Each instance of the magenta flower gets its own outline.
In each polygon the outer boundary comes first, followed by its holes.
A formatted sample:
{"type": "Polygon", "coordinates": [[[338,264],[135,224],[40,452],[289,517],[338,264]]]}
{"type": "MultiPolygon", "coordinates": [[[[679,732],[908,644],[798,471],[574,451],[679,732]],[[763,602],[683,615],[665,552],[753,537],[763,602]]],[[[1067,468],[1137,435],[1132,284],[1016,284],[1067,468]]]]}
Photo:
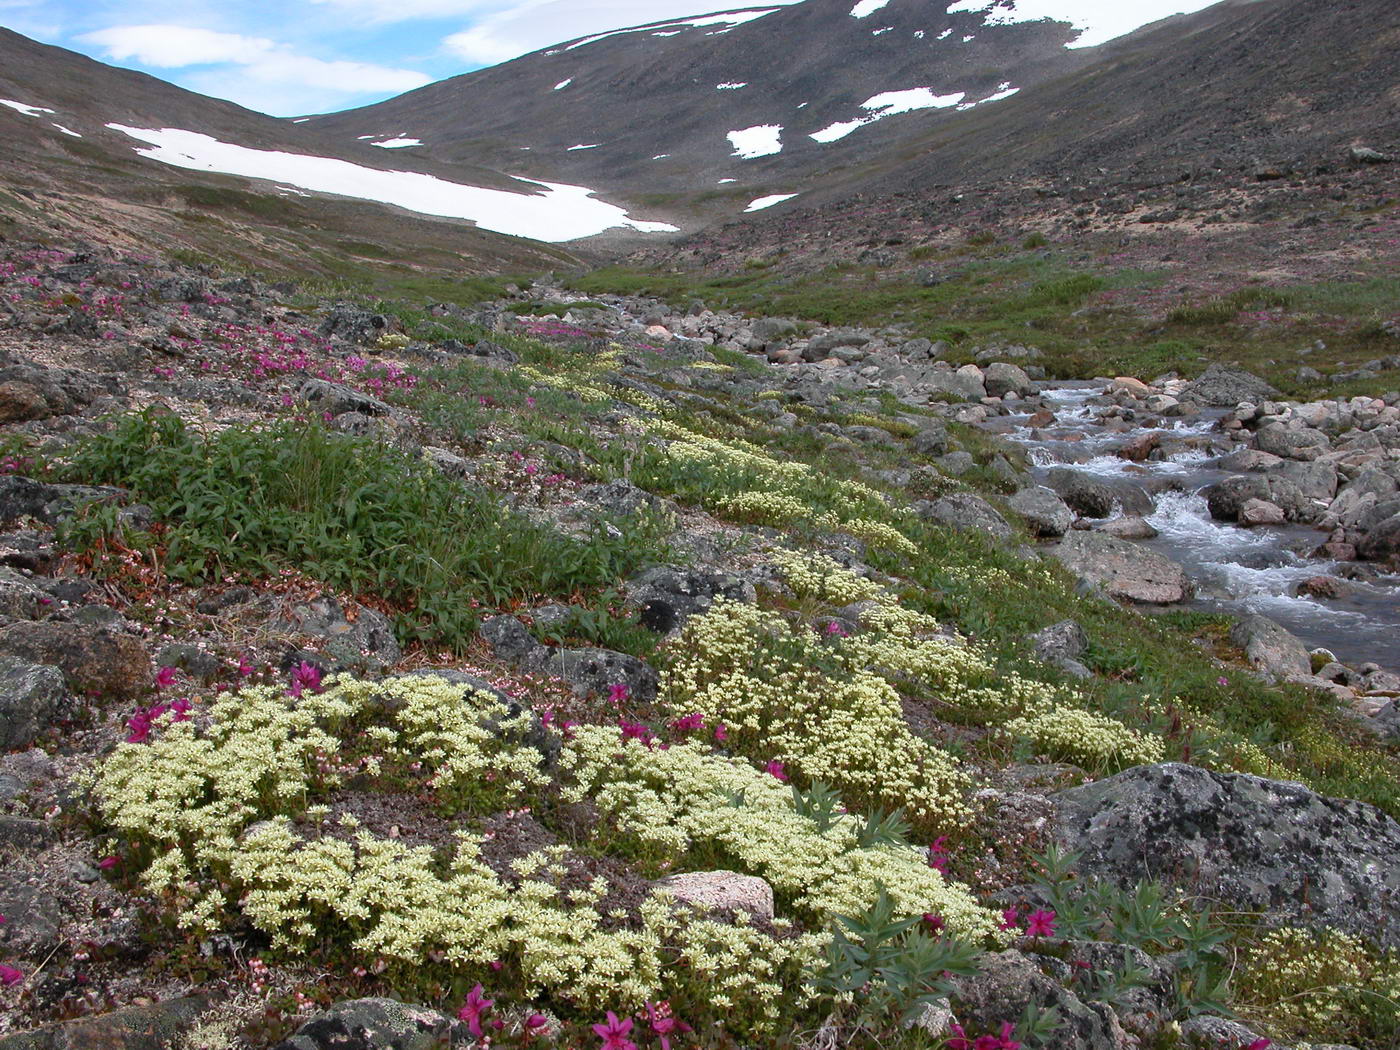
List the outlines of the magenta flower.
{"type": "Polygon", "coordinates": [[[468,1029],[473,1036],[479,1039],[482,1038],[481,1019],[495,1002],[484,997],[482,985],[478,982],[467,996],[464,1004],[458,1012],[458,1019],[467,1023],[468,1029]]]}
{"type": "Polygon", "coordinates": [[[539,1013],[528,1016],[524,1022],[524,1029],[527,1035],[534,1037],[545,1034],[545,1030],[548,1026],[548,1019],[539,1013]]]}
{"type": "Polygon", "coordinates": [[[638,1050],[637,1045],[626,1037],[633,1027],[632,1019],[619,1019],[614,1012],[608,1011],[606,1015],[606,1023],[593,1025],[592,1029],[602,1040],[602,1050],[638,1050]]]}
{"type": "Polygon", "coordinates": [[[973,1042],[967,1038],[965,1030],[955,1022],[949,1024],[950,1036],[947,1041],[946,1050],[973,1050],[973,1042]]]}
{"type": "Polygon", "coordinates": [[[254,670],[254,665],[248,660],[246,656],[241,656],[238,664],[237,671],[240,678],[246,678],[252,675],[254,670]]]}
{"type": "Polygon", "coordinates": [[[671,724],[671,728],[678,733],[690,732],[703,728],[704,722],[704,716],[700,713],[693,713],[674,720],[671,724]]]}
{"type": "Polygon", "coordinates": [[[670,1037],[673,1033],[691,1031],[690,1027],[677,1019],[669,1013],[669,1004],[655,1004],[647,1003],[646,1007],[649,1023],[652,1029],[658,1036],[662,1050],[671,1050],[670,1037]]]}
{"type": "Polygon", "coordinates": [[[322,693],[322,671],[313,664],[304,661],[291,671],[292,685],[287,694],[294,698],[300,698],[307,689],[314,694],[322,693]]]}
{"type": "Polygon", "coordinates": [[[24,980],[24,975],[20,970],[4,965],[0,965],[0,986],[9,987],[19,984],[24,980]]]}
{"type": "Polygon", "coordinates": [[[714,738],[717,743],[723,743],[727,741],[728,737],[728,732],[726,726],[722,723],[718,723],[714,732],[714,738]]]}
{"type": "Polygon", "coordinates": [[[625,683],[616,683],[610,686],[609,695],[609,702],[615,705],[621,704],[629,699],[630,693],[629,686],[625,683]]]}
{"type": "Polygon", "coordinates": [[[635,739],[648,746],[652,738],[651,732],[647,726],[641,723],[623,720],[619,722],[623,740],[635,739]]]}
{"type": "Polygon", "coordinates": [[[1259,1038],[1250,1043],[1244,1050],[1265,1050],[1272,1045],[1271,1039],[1263,1038],[1259,1038]]]}
{"type": "Polygon", "coordinates": [[[781,782],[787,782],[789,777],[785,770],[784,764],[780,761],[775,759],[769,761],[766,767],[766,772],[781,782]]]}
{"type": "Polygon", "coordinates": [[[120,859],[116,856],[108,856],[100,859],[97,866],[101,870],[110,870],[118,865],[120,859]]]}
{"type": "Polygon", "coordinates": [[[1008,908],[1002,912],[1002,917],[1000,925],[1000,929],[1007,931],[1016,929],[1018,925],[1019,912],[1013,908],[1008,908]]]}
{"type": "Polygon", "coordinates": [[[1034,938],[1054,936],[1055,930],[1055,912],[1038,908],[1027,916],[1025,930],[1027,935],[1034,938]]]}
{"type": "Polygon", "coordinates": [[[1021,1043],[1011,1038],[1014,1032],[1014,1026],[1009,1022],[1003,1022],[1000,1032],[998,1050],[1020,1050],[1021,1043]]]}
{"type": "Polygon", "coordinates": [[[177,671],[175,667],[166,666],[160,668],[156,676],[155,681],[158,688],[167,688],[171,686],[175,683],[177,675],[177,671]]]}
{"type": "Polygon", "coordinates": [[[924,927],[930,932],[936,935],[941,934],[945,927],[945,922],[941,915],[930,913],[924,913],[922,917],[924,927]]]}

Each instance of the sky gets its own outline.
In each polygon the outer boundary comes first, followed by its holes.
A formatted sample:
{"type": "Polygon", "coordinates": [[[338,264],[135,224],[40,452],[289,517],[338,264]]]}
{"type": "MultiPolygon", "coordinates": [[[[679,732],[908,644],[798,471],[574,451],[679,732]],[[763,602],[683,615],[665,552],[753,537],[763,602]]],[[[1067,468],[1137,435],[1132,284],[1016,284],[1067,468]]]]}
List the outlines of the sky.
{"type": "MultiPolygon", "coordinates": [[[[795,0],[611,0],[177,0],[0,0],[0,26],[120,66],[141,70],[192,90],[281,117],[339,110],[382,100],[440,79],[498,63],[559,42],[607,30],[736,7],[780,7],[795,0]]],[[[1097,43],[1172,13],[1202,9],[1214,0],[1017,0],[1018,18],[1068,17],[1087,30],[1080,43],[1097,43]]],[[[851,0],[876,19],[881,0],[851,0]]],[[[990,0],[957,0],[956,9],[984,8],[990,0]]],[[[941,7],[947,0],[928,0],[941,7]]]]}

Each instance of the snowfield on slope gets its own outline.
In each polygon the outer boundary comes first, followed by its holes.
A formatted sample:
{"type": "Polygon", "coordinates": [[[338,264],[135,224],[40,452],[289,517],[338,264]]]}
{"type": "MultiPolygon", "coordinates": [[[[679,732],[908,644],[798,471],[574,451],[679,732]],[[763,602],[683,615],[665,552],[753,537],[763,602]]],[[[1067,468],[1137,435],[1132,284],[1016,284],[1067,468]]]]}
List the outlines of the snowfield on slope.
{"type": "Polygon", "coordinates": [[[733,148],[735,156],[745,159],[752,159],[777,154],[782,151],[781,134],[784,128],[780,125],[761,125],[729,132],[727,137],[733,148]]]}
{"type": "Polygon", "coordinates": [[[462,185],[417,172],[379,170],[332,158],[253,149],[221,141],[200,133],[177,129],[143,129],[108,123],[107,127],[152,146],[135,150],[141,156],[178,167],[262,179],[307,190],[379,202],[424,214],[473,220],[481,229],[553,243],[575,240],[615,228],[628,228],[647,233],[678,232],[671,224],[631,219],[624,209],[593,198],[593,191],[584,187],[518,179],[524,193],[462,185]]]}

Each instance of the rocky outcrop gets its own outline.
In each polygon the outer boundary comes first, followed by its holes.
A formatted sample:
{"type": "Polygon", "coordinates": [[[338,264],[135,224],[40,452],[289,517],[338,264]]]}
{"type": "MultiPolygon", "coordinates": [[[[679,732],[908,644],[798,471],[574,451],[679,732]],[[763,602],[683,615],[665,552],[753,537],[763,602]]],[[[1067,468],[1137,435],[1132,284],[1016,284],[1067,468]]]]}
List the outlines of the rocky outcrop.
{"type": "Polygon", "coordinates": [[[67,692],[63,673],[54,666],[32,664],[0,658],[0,752],[28,747],[52,722],[61,709],[67,692]]]}
{"type": "Polygon", "coordinates": [[[1310,653],[1301,641],[1273,620],[1258,614],[1245,614],[1231,627],[1230,640],[1244,651],[1251,665],[1264,674],[1272,678],[1308,677],[1312,672],[1310,653]]]}
{"type": "Polygon", "coordinates": [[[150,1005],[133,1006],[102,1015],[80,1019],[0,1038],[0,1050],[167,1050],[183,1030],[188,1030],[208,1007],[207,1000],[197,995],[150,1005]]]}
{"type": "Polygon", "coordinates": [[[79,693],[91,691],[119,698],[131,698],[141,695],[151,687],[153,672],[150,658],[144,646],[138,639],[102,628],[59,622],[18,622],[0,631],[0,653],[28,663],[57,667],[62,673],[69,689],[79,693]]]}
{"type": "Polygon", "coordinates": [[[1262,379],[1244,370],[1221,365],[1211,365],[1201,376],[1182,391],[1181,399],[1216,407],[1233,407],[1242,402],[1257,402],[1278,396],[1278,391],[1262,379]]]}
{"type": "Polygon", "coordinates": [[[919,501],[914,504],[914,510],[922,517],[948,527],[960,530],[982,532],[999,539],[1006,539],[1013,535],[1014,530],[1001,514],[985,500],[970,493],[955,493],[932,501],[919,501]]]}
{"type": "Polygon", "coordinates": [[[627,589],[627,603],[638,611],[641,625],[660,634],[668,634],[680,628],[690,617],[707,612],[716,599],[744,602],[756,601],[755,587],[750,583],[730,574],[688,569],[671,566],[661,566],[646,571],[629,582],[627,589]]]}
{"type": "Polygon", "coordinates": [[[1385,944],[1400,947],[1400,866],[1393,861],[1400,852],[1400,825],[1370,804],[1325,797],[1301,785],[1242,774],[1217,773],[1175,762],[1134,768],[1112,777],[1056,794],[1055,836],[1067,848],[1080,854],[1081,875],[1129,886],[1142,879],[1164,879],[1246,911],[1264,913],[1268,922],[1323,925],[1378,938],[1385,944]]]}
{"type": "Polygon", "coordinates": [[[1184,600],[1191,590],[1183,568],[1164,556],[1134,543],[1097,532],[1072,532],[1063,539],[1054,554],[1063,565],[1087,584],[1116,599],[1147,604],[1173,604],[1184,600]]]}
{"type": "MultiPolygon", "coordinates": [[[[368,998],[337,1003],[307,1022],[291,1037],[276,1045],[273,1050],[433,1050],[444,1045],[455,1029],[455,1023],[437,1011],[384,998],[368,998]]],[[[463,1031],[464,1041],[471,1042],[470,1037],[463,1031]]]]}
{"type": "Polygon", "coordinates": [[[1010,509],[1023,517],[1035,535],[1047,538],[1056,538],[1064,535],[1073,524],[1074,514],[1066,503],[1050,488],[1043,486],[1035,486],[1022,489],[1008,499],[1007,505],[1010,509]]]}
{"type": "Polygon", "coordinates": [[[771,921],[774,916],[774,896],[772,887],[762,878],[729,871],[709,871],[677,874],[658,880],[655,885],[678,901],[704,909],[747,912],[761,919],[771,921]]]}
{"type": "Polygon", "coordinates": [[[954,982],[958,1021],[968,1032],[997,1032],[1004,1021],[1022,1017],[1030,1007],[1043,1011],[1055,1010],[1060,1018],[1051,1044],[1059,1050],[1124,1050],[1130,1044],[1112,1008],[1102,1003],[1085,1003],[1059,981],[1044,974],[1031,958],[1014,949],[986,955],[979,962],[980,972],[975,976],[954,982]]]}

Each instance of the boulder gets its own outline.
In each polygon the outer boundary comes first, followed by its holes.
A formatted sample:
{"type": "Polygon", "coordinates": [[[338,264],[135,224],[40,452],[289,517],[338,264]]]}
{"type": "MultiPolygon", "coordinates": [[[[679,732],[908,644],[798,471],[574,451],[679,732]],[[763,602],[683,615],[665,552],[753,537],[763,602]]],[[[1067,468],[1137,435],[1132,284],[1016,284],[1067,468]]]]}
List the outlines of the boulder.
{"type": "Polygon", "coordinates": [[[642,625],[660,634],[668,634],[678,629],[692,616],[706,613],[717,598],[750,603],[757,599],[753,584],[731,574],[667,566],[648,569],[627,584],[627,603],[639,611],[642,625]]]}
{"type": "Polygon", "coordinates": [[[1197,380],[1190,384],[1178,395],[1180,400],[1217,407],[1233,407],[1243,402],[1257,403],[1277,397],[1278,391],[1261,378],[1244,370],[1220,365],[1212,365],[1197,380]]]}
{"type": "Polygon", "coordinates": [[[1244,650],[1251,665],[1264,674],[1277,678],[1287,678],[1291,676],[1308,676],[1312,674],[1311,654],[1303,643],[1278,623],[1261,615],[1251,613],[1241,616],[1231,628],[1230,635],[1232,643],[1244,650]]]}
{"type": "Polygon", "coordinates": [[[1034,486],[1017,491],[1008,501],[1008,508],[1025,518],[1033,533],[1041,537],[1056,538],[1064,535],[1072,526],[1075,515],[1054,490],[1043,486],[1034,486]]]}
{"type": "Polygon", "coordinates": [[[949,437],[946,424],[942,420],[930,419],[922,423],[922,429],[911,438],[911,446],[914,452],[931,457],[938,457],[948,453],[949,437]]]}
{"type": "Polygon", "coordinates": [[[93,692],[128,699],[140,696],[149,690],[153,681],[153,669],[145,648],[137,639],[102,628],[59,622],[19,622],[0,630],[0,655],[7,655],[22,663],[54,666],[61,671],[69,689],[76,693],[93,692]]]}
{"type": "Polygon", "coordinates": [[[746,911],[766,921],[774,919],[774,895],[772,887],[763,878],[722,870],[714,871],[676,874],[659,880],[654,885],[679,901],[709,910],[746,911]]]}
{"type": "Polygon", "coordinates": [[[987,366],[984,375],[984,384],[988,397],[1003,397],[1010,392],[1022,398],[1035,392],[1036,388],[1024,370],[1013,364],[1002,362],[996,362],[987,366]]]}
{"type": "Polygon", "coordinates": [[[402,655],[391,624],[387,617],[377,611],[356,605],[346,608],[334,596],[322,595],[307,602],[295,604],[280,616],[276,625],[280,630],[312,639],[315,645],[337,664],[351,668],[366,666],[385,666],[397,663],[402,655]]]}
{"type": "Polygon", "coordinates": [[[1295,428],[1276,423],[1272,423],[1261,428],[1256,435],[1256,449],[1286,459],[1311,462],[1332,449],[1330,439],[1322,431],[1304,427],[1295,428]]]}
{"type": "Polygon", "coordinates": [[[1061,845],[1080,854],[1079,873],[1085,880],[1103,879],[1126,888],[1143,879],[1163,879],[1189,887],[1192,892],[1247,911],[1265,913],[1270,922],[1334,927],[1379,940],[1384,946],[1400,947],[1400,866],[1393,861],[1400,852],[1400,825],[1372,805],[1322,796],[1301,785],[1242,774],[1216,773],[1178,762],[1136,767],[1112,777],[1056,793],[1054,833],[1061,845]]]}
{"type": "Polygon", "coordinates": [[[630,655],[598,648],[545,649],[538,667],[543,673],[561,679],[570,685],[576,695],[583,696],[593,694],[608,695],[614,686],[625,686],[629,700],[646,703],[656,699],[659,681],[658,674],[650,665],[630,655]]]}
{"type": "Polygon", "coordinates": [[[1009,950],[985,955],[979,960],[980,971],[975,977],[961,978],[954,982],[954,996],[959,1005],[958,1019],[968,1034],[998,1032],[1005,1021],[1019,1019],[1032,1007],[1042,1012],[1057,1011],[1059,1023],[1047,1044],[1059,1050],[1124,1050],[1130,1043],[1113,1010],[1103,1003],[1084,1003],[1060,981],[1045,975],[1030,958],[1018,951],[1009,950]]]}
{"type": "Polygon", "coordinates": [[[381,336],[389,333],[394,325],[389,317],[345,304],[337,304],[328,312],[319,329],[321,335],[337,337],[346,341],[365,346],[376,344],[381,336]]]}
{"type": "Polygon", "coordinates": [[[383,998],[367,998],[336,1003],[304,1024],[293,1036],[277,1044],[272,1050],[435,1050],[447,1044],[456,1027],[453,1021],[435,1010],[383,998]]]}
{"type": "Polygon", "coordinates": [[[933,501],[918,501],[913,504],[915,512],[924,518],[958,530],[983,532],[999,539],[1011,538],[1014,531],[1007,521],[985,499],[969,493],[954,493],[933,501]]]}
{"type": "Polygon", "coordinates": [[[63,673],[56,667],[0,658],[0,753],[27,747],[51,724],[63,709],[67,693],[63,673]]]}
{"type": "Polygon", "coordinates": [[[94,502],[118,503],[126,499],[125,491],[117,488],[43,483],[18,475],[0,476],[0,523],[8,523],[23,517],[32,517],[50,525],[56,524],[83,506],[94,502]]]}
{"type": "Polygon", "coordinates": [[[797,333],[797,325],[792,321],[784,318],[764,317],[754,321],[751,329],[754,340],[762,344],[767,344],[790,338],[797,333]]]}
{"type": "Polygon", "coordinates": [[[1284,510],[1277,505],[1266,500],[1258,499],[1249,499],[1241,506],[1238,519],[1240,525],[1247,527],[1266,526],[1275,526],[1285,524],[1286,518],[1284,510]]]}
{"type": "Polygon", "coordinates": [[[0,1038],[0,1050],[168,1050],[182,1032],[192,1027],[209,1006],[202,996],[191,996],[151,1005],[132,1006],[106,1014],[82,1018],[0,1038]]]}
{"type": "Polygon", "coordinates": [[[1092,677],[1092,672],[1079,660],[1088,649],[1088,636],[1078,623],[1072,620],[1066,620],[1046,628],[1031,637],[1031,641],[1036,655],[1040,660],[1058,667],[1076,677],[1085,678],[1092,677]]]}
{"type": "Polygon", "coordinates": [[[1357,546],[1357,552],[1361,557],[1371,560],[1382,561],[1400,557],[1400,514],[1395,514],[1371,528],[1357,546]]]}
{"type": "Polygon", "coordinates": [[[1185,574],[1181,566],[1162,555],[1134,543],[1096,532],[1072,532],[1062,540],[1054,554],[1068,570],[1093,587],[1100,588],[1111,598],[1148,604],[1173,604],[1184,600],[1191,591],[1185,574]]]}
{"type": "Polygon", "coordinates": [[[1400,741],[1400,701],[1392,700],[1386,704],[1372,717],[1372,721],[1383,735],[1393,740],[1400,741]]]}
{"type": "Polygon", "coordinates": [[[1238,521],[1243,508],[1247,502],[1268,500],[1270,493],[1268,481],[1265,477],[1252,475],[1242,475],[1226,478],[1206,489],[1204,494],[1210,514],[1216,520],[1231,522],[1238,521]]]}
{"type": "Polygon", "coordinates": [[[391,406],[381,400],[346,385],[318,379],[308,379],[300,386],[299,395],[303,400],[315,404],[318,409],[337,415],[352,413],[375,417],[390,416],[393,412],[391,406]]]}
{"type": "Polygon", "coordinates": [[[1110,536],[1126,540],[1146,540],[1155,538],[1159,535],[1159,531],[1141,516],[1126,516],[1100,524],[1096,530],[1110,536]]]}
{"type": "Polygon", "coordinates": [[[1051,469],[1046,479],[1048,486],[1062,497],[1066,504],[1076,512],[1088,518],[1107,518],[1113,513],[1115,505],[1115,494],[1112,486],[1092,474],[1061,467],[1051,469]]]}
{"type": "Polygon", "coordinates": [[[966,366],[962,369],[950,372],[930,372],[923,377],[923,385],[932,395],[945,394],[959,400],[977,402],[988,395],[980,370],[973,366],[966,366]]]}

